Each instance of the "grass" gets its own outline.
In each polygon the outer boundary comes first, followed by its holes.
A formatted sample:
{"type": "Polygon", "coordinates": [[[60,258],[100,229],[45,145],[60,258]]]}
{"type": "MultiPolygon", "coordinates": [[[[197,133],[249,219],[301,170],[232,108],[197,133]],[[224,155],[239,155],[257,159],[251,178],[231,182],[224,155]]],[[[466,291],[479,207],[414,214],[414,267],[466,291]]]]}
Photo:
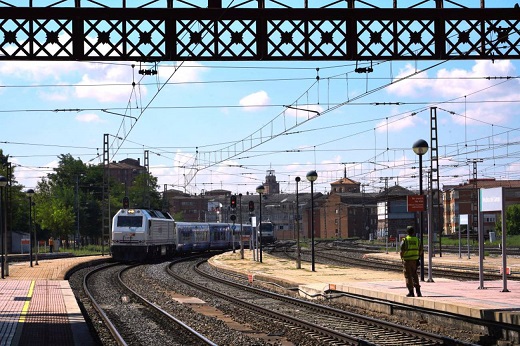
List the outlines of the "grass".
{"type": "MultiPolygon", "coordinates": [[[[506,247],[520,247],[520,235],[516,235],[512,236],[506,236],[506,247]]],[[[442,245],[455,246],[459,246],[459,241],[458,237],[453,239],[447,236],[443,236],[441,239],[442,245]]],[[[486,240],[485,245],[488,246],[494,246],[499,247],[502,241],[501,236],[497,236],[496,240],[493,242],[489,242],[489,240],[486,240]]],[[[466,247],[468,243],[466,237],[462,235],[461,240],[461,245],[466,247]]],[[[474,239],[470,239],[469,246],[478,246],[478,240],[474,239]]],[[[377,240],[376,239],[375,244],[385,244],[385,239],[377,240]]],[[[424,238],[424,243],[425,247],[428,243],[428,240],[426,236],[424,238]]]]}
{"type": "MultiPolygon", "coordinates": [[[[520,247],[520,235],[516,235],[512,236],[506,236],[506,247],[520,247]]],[[[448,237],[442,237],[442,245],[449,245],[458,246],[459,242],[459,238],[451,239],[448,237]]],[[[494,246],[498,247],[501,244],[502,240],[501,236],[497,236],[494,242],[489,242],[489,240],[485,240],[485,245],[494,246]]],[[[461,245],[467,245],[467,238],[461,237],[461,245]]],[[[470,240],[470,245],[478,245],[478,240],[470,240]]],[[[426,244],[428,239],[425,239],[426,244]]]]}
{"type": "MultiPolygon", "coordinates": [[[[78,247],[77,246],[75,250],[72,246],[68,248],[60,247],[59,253],[63,253],[65,252],[73,254],[75,256],[99,255],[103,254],[102,253],[102,249],[101,245],[85,245],[87,246],[78,247]]],[[[109,246],[105,246],[104,249],[104,253],[106,254],[110,251],[109,246]]]]}

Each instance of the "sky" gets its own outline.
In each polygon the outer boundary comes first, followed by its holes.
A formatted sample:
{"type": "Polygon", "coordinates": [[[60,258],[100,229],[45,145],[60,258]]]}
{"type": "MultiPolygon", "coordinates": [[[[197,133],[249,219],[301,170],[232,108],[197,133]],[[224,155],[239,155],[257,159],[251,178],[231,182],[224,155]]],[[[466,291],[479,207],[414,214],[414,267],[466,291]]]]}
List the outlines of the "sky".
{"type": "MultiPolygon", "coordinates": [[[[413,143],[422,138],[431,144],[431,115],[436,117],[440,186],[463,183],[474,177],[472,160],[478,159],[478,178],[520,179],[519,147],[520,117],[517,111],[520,99],[519,74],[520,62],[514,60],[468,61],[388,61],[371,63],[373,73],[356,73],[355,69],[368,64],[345,61],[323,62],[165,62],[144,65],[137,62],[72,62],[0,61],[0,148],[14,163],[16,181],[30,189],[57,166],[59,155],[70,154],[88,164],[102,164],[104,133],[109,135],[111,162],[130,158],[144,160],[144,152],[148,149],[151,174],[157,177],[161,191],[164,185],[193,194],[223,188],[234,193],[254,193],[269,171],[274,171],[283,193],[295,193],[295,177],[301,177],[299,191],[310,192],[310,184],[304,177],[313,169],[319,174],[314,191],[330,192],[330,184],[344,176],[363,184],[366,191],[379,191],[387,184],[418,190],[418,157],[412,150],[413,143]],[[155,75],[139,75],[141,69],[157,70],[155,75]]],[[[431,165],[431,150],[423,156],[424,184],[431,165]]]]}

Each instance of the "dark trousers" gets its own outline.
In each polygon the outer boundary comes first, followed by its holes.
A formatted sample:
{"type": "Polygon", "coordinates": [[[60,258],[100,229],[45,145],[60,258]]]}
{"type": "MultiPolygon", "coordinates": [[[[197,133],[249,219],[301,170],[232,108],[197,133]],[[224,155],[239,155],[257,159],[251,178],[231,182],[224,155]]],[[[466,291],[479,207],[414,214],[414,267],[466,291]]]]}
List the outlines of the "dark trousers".
{"type": "Polygon", "coordinates": [[[406,283],[406,285],[409,290],[413,290],[414,286],[416,288],[420,288],[419,280],[417,272],[417,260],[403,260],[403,272],[405,277],[406,283]]]}

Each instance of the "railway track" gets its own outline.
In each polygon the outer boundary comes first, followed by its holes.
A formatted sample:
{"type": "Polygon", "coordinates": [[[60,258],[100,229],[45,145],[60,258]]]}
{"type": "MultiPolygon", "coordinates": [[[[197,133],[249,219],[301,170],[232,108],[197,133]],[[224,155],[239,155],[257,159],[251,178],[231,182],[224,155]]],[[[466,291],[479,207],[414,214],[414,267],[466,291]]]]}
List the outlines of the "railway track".
{"type": "Polygon", "coordinates": [[[117,345],[217,345],[180,320],[176,318],[160,307],[146,299],[125,284],[122,278],[123,274],[135,266],[116,264],[97,267],[85,275],[83,284],[85,292],[90,299],[95,309],[112,335],[117,345]]]}
{"type": "MultiPolygon", "coordinates": [[[[324,263],[330,263],[342,266],[352,266],[381,271],[385,271],[402,272],[402,265],[400,262],[381,260],[376,258],[363,256],[366,252],[365,248],[345,247],[339,248],[335,246],[330,247],[328,243],[322,243],[315,247],[315,256],[318,261],[324,263]]],[[[459,280],[475,281],[479,279],[479,271],[478,267],[448,264],[443,263],[442,267],[434,265],[432,269],[435,277],[441,277],[459,280]]],[[[270,248],[270,253],[275,256],[282,256],[294,260],[297,256],[296,251],[293,244],[285,244],[285,246],[279,246],[270,248]]],[[[484,280],[499,280],[503,278],[498,269],[484,269],[484,280]]],[[[301,252],[301,259],[309,262],[311,254],[307,249],[301,252]]],[[[520,280],[520,275],[514,273],[508,276],[508,280],[520,280]]]]}
{"type": "Polygon", "coordinates": [[[240,283],[215,276],[213,272],[207,272],[200,268],[206,265],[201,261],[196,264],[184,263],[173,264],[167,268],[172,277],[208,294],[217,296],[235,305],[254,312],[259,319],[266,319],[274,321],[283,329],[292,330],[297,330],[316,340],[319,344],[348,345],[400,345],[404,344],[423,345],[470,345],[469,343],[421,331],[415,329],[333,308],[255,288],[250,285],[240,283]]]}

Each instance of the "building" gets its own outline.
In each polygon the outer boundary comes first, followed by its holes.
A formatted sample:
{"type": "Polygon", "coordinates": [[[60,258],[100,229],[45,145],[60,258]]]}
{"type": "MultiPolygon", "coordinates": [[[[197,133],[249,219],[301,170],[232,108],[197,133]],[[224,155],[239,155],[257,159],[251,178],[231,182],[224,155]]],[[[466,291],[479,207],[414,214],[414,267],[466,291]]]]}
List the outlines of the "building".
{"type": "MultiPolygon", "coordinates": [[[[493,178],[488,179],[471,179],[467,182],[456,185],[443,186],[444,233],[449,235],[456,233],[462,228],[464,231],[468,226],[470,230],[476,230],[478,223],[478,189],[484,189],[502,187],[504,188],[504,196],[506,208],[510,205],[516,204],[520,204],[520,180],[497,180],[493,178]],[[460,215],[467,215],[469,225],[460,225],[460,215]]],[[[495,225],[500,215],[499,211],[495,212],[486,212],[482,214],[483,227],[485,234],[495,230],[495,225]]]]}
{"type": "Polygon", "coordinates": [[[320,217],[319,234],[318,238],[333,239],[357,238],[364,239],[369,239],[377,228],[377,209],[376,198],[377,194],[373,193],[357,192],[345,192],[341,193],[335,192],[331,192],[323,201],[319,200],[318,206],[322,207],[319,211],[320,217]]]}
{"type": "Polygon", "coordinates": [[[337,181],[330,184],[331,186],[331,193],[345,193],[350,192],[359,193],[360,191],[361,184],[350,179],[345,176],[344,177],[337,181]]]}
{"type": "Polygon", "coordinates": [[[384,190],[377,195],[377,236],[383,238],[388,235],[389,239],[399,239],[399,234],[406,234],[407,226],[413,226],[418,230],[418,218],[416,212],[407,212],[407,196],[416,194],[415,193],[398,185],[396,185],[384,190]]]}
{"type": "Polygon", "coordinates": [[[117,162],[111,162],[109,165],[109,170],[110,176],[119,182],[125,185],[125,192],[132,185],[136,177],[141,174],[146,172],[146,168],[140,165],[140,159],[135,160],[135,159],[128,158],[117,162]]]}
{"type": "Polygon", "coordinates": [[[264,194],[269,195],[279,194],[280,193],[280,189],[279,184],[276,179],[276,177],[274,174],[275,170],[268,170],[263,185],[265,189],[264,194]]]}

